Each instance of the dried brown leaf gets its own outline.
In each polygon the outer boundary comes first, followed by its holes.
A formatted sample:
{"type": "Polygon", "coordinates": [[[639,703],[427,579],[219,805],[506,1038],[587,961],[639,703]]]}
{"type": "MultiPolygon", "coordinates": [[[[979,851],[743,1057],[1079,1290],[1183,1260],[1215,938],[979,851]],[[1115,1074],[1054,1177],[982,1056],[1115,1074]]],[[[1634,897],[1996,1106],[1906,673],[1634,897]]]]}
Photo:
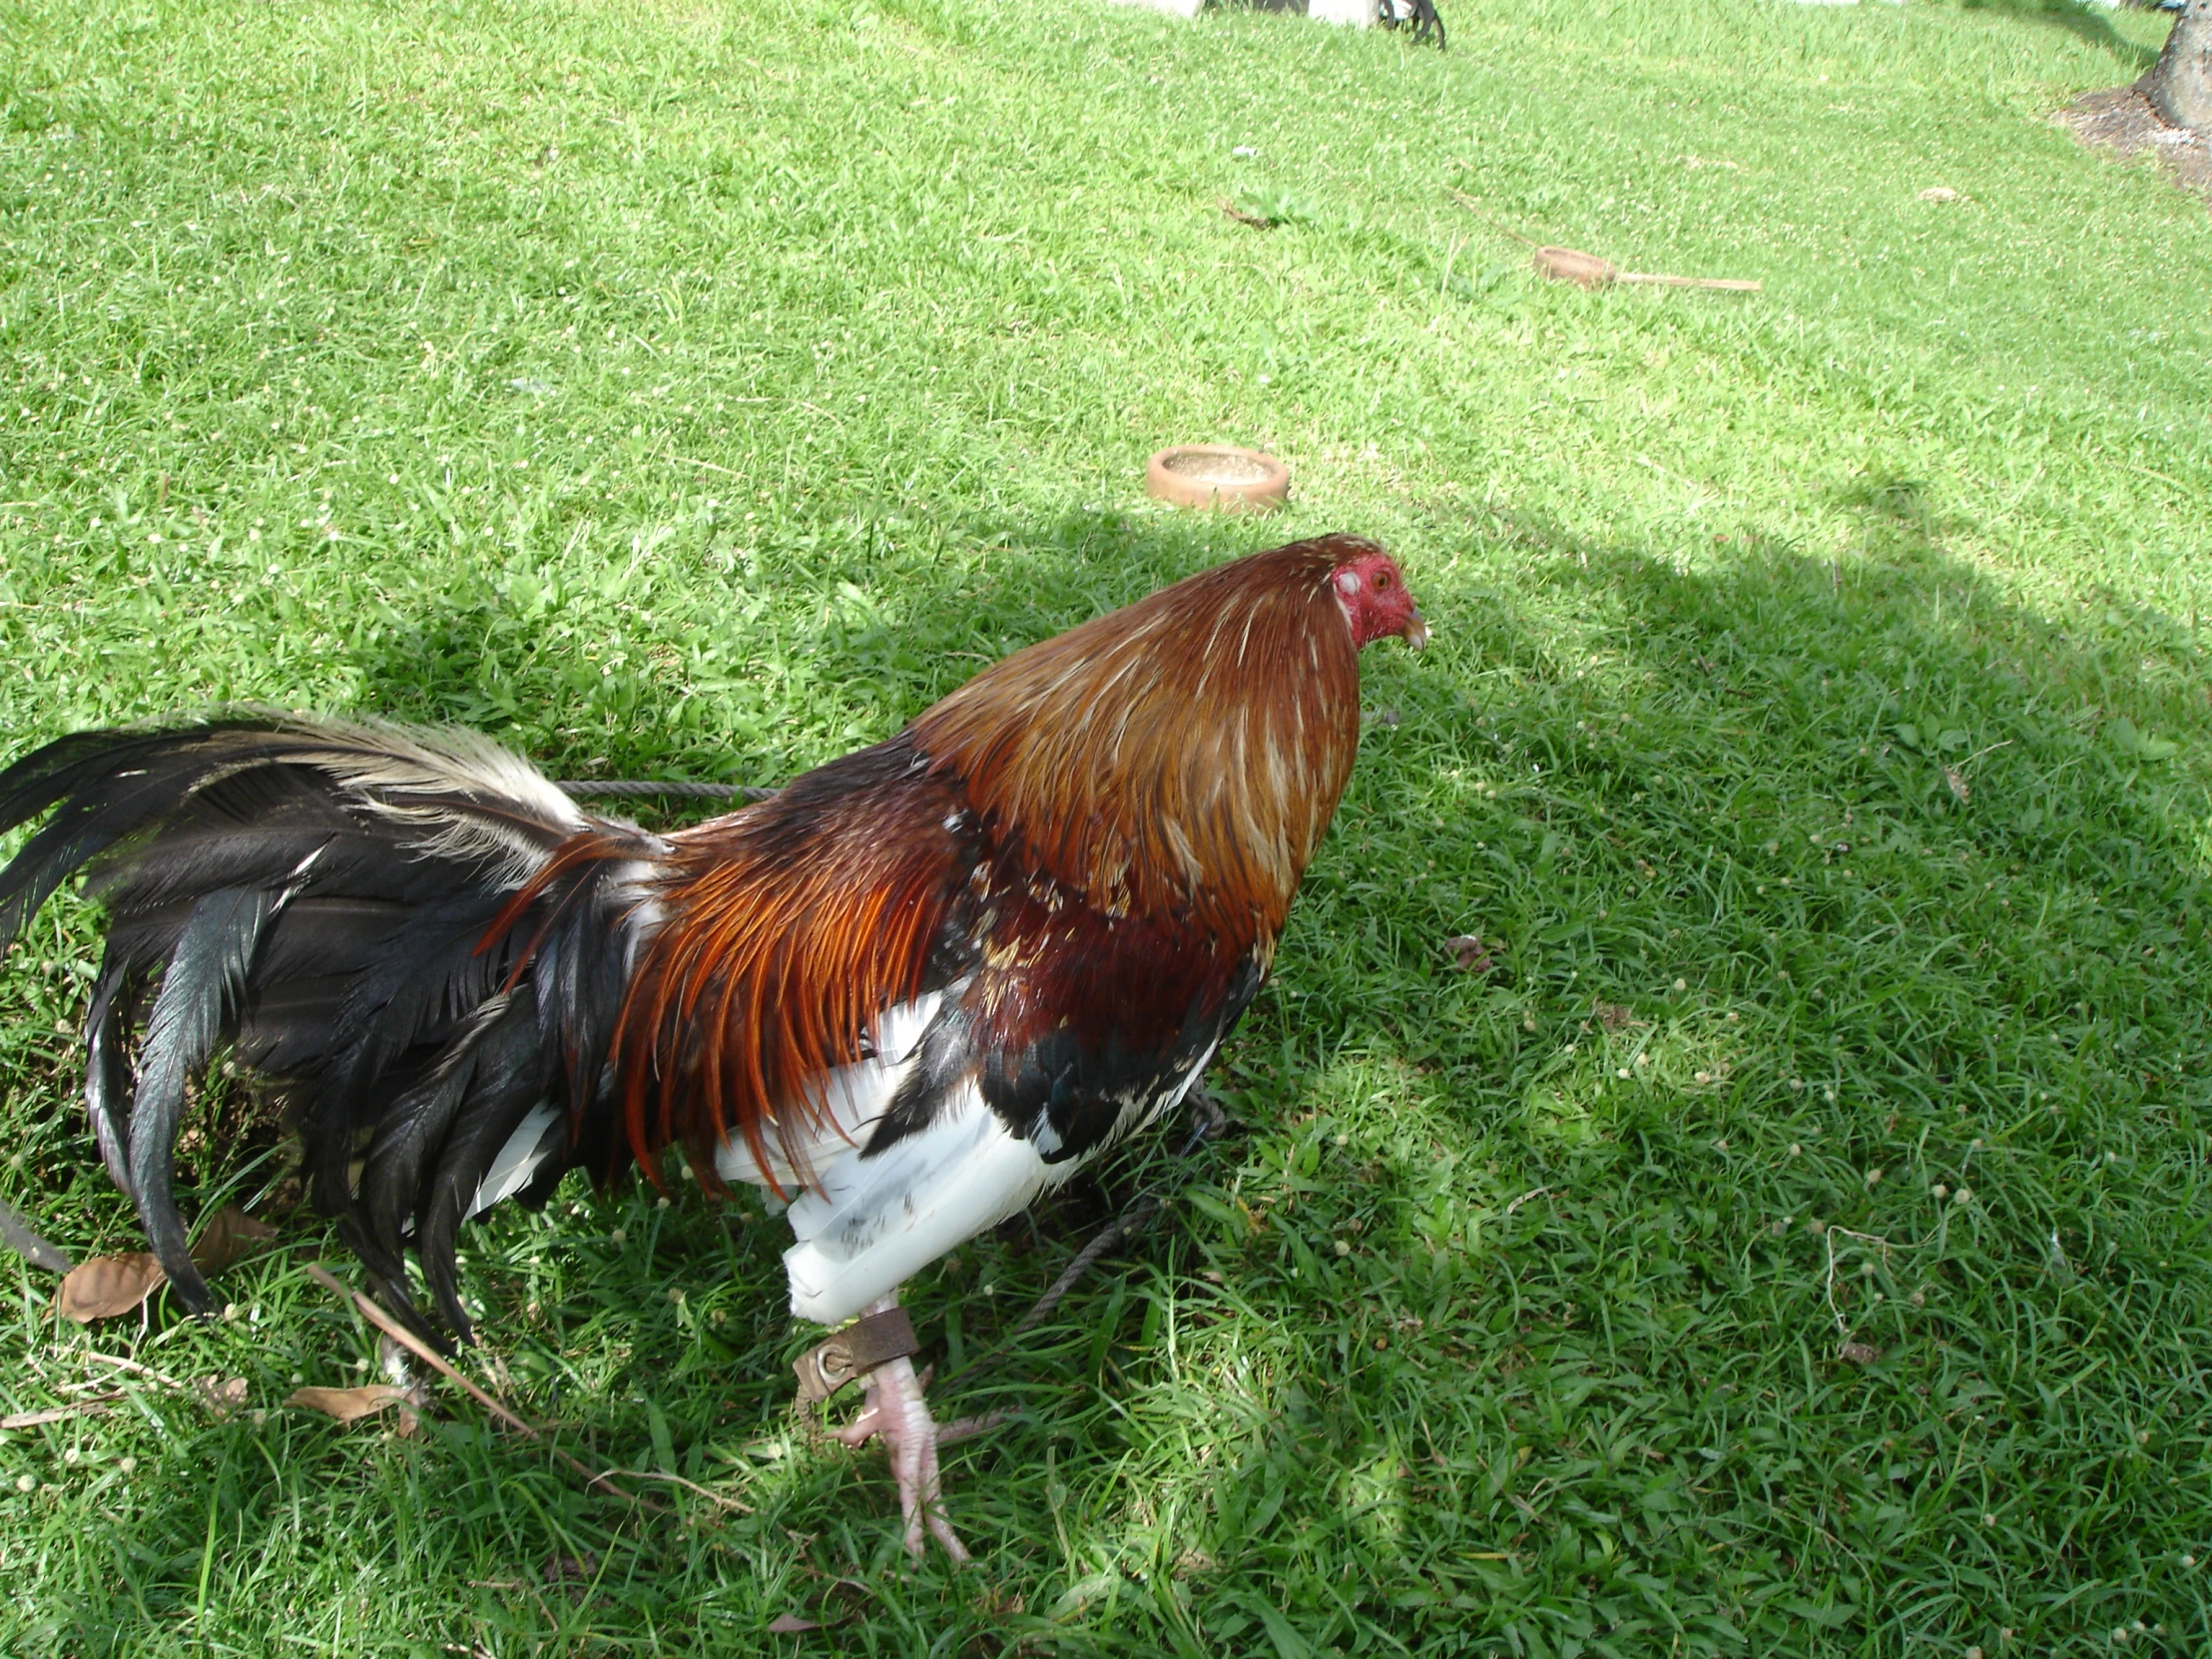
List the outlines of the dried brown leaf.
{"type": "Polygon", "coordinates": [[[158,1260],[149,1252],[92,1258],[72,1269],[62,1280],[57,1307],[61,1315],[82,1324],[127,1313],[137,1309],[167,1278],[158,1260]]]}
{"type": "Polygon", "coordinates": [[[1617,1031],[1633,1023],[1633,1012],[1627,1006],[1599,1001],[1595,1006],[1595,1011],[1603,1027],[1609,1031],[1617,1031]]]}
{"type": "Polygon", "coordinates": [[[1486,973],[1493,964],[1493,958],[1482,939],[1474,935],[1456,935],[1444,940],[1444,947],[1461,970],[1477,974],[1486,973]]]}
{"type": "Polygon", "coordinates": [[[250,1217],[234,1206],[225,1206],[209,1219],[191,1249],[192,1260],[206,1274],[213,1275],[255,1252],[277,1237],[275,1228],[250,1217]]]}
{"type": "Polygon", "coordinates": [[[576,1556],[556,1552],[548,1556],[542,1568],[542,1576],[548,1583],[575,1582],[588,1582],[596,1577],[599,1569],[598,1558],[589,1551],[576,1556]]]}
{"type": "Polygon", "coordinates": [[[1956,801],[1962,805],[1968,803],[1970,796],[1970,786],[1961,772],[1956,768],[1946,765],[1941,770],[1948,789],[1956,801]]]}
{"type": "Polygon", "coordinates": [[[1872,1345],[1856,1342],[1849,1342],[1842,1345],[1839,1351],[1839,1358],[1851,1364],[1861,1366],[1871,1365],[1880,1359],[1880,1350],[1872,1345]]]}
{"type": "Polygon", "coordinates": [[[350,1388],[332,1388],[309,1385],[297,1388],[284,1401],[285,1405],[300,1406],[318,1411],[342,1423],[349,1423],[379,1411],[388,1405],[398,1405],[404,1411],[408,1404],[407,1390],[388,1384],[368,1384],[350,1388]]]}
{"type": "Polygon", "coordinates": [[[787,1613],[780,1615],[766,1627],[770,1633],[798,1633],[821,1629],[821,1622],[787,1613]]]}

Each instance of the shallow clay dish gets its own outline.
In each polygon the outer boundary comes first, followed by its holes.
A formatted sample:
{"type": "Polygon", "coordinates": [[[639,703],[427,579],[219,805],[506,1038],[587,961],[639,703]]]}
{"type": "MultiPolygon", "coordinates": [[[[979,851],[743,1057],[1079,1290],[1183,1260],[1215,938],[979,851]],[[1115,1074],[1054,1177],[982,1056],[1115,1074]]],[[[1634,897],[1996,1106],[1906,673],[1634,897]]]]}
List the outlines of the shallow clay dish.
{"type": "Polygon", "coordinates": [[[1178,506],[1209,507],[1231,512],[1272,512],[1284,506],[1290,481],[1287,467],[1275,457],[1253,449],[1223,445],[1187,445],[1164,448],[1149,459],[1146,482],[1149,495],[1178,506]]]}

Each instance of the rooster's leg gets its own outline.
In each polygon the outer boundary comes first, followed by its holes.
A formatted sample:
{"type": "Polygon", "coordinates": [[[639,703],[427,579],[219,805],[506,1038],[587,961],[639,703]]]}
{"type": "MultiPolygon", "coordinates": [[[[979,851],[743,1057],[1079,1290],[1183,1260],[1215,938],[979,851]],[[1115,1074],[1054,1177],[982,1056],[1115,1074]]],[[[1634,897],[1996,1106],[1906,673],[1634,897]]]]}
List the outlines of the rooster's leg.
{"type": "MultiPolygon", "coordinates": [[[[863,1374],[866,1403],[857,1416],[837,1432],[845,1444],[857,1447],[871,1438],[881,1439],[897,1481],[907,1550],[917,1560],[925,1552],[924,1531],[935,1538],[956,1564],[967,1561],[970,1555],[945,1517],[938,1461],[939,1447],[989,1428],[994,1418],[971,1418],[940,1425],[933,1420],[924,1396],[927,1376],[917,1376],[909,1358],[901,1357],[884,1362],[863,1374]]],[[[894,1293],[877,1300],[864,1311],[871,1315],[897,1306],[894,1293]]]]}
{"type": "Polygon", "coordinates": [[[1191,1119],[1190,1136],[1181,1149],[1179,1156],[1187,1157],[1196,1152],[1200,1146],[1214,1142],[1228,1132],[1231,1122],[1228,1112],[1210,1092],[1202,1077],[1193,1082],[1183,1098],[1191,1119]]]}

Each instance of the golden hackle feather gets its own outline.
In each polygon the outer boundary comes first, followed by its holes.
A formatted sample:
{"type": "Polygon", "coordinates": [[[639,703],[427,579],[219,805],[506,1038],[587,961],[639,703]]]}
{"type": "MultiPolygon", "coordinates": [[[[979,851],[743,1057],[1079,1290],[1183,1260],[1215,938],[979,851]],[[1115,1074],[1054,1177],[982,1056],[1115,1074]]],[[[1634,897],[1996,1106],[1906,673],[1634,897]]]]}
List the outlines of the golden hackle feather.
{"type": "Polygon", "coordinates": [[[912,729],[936,772],[959,779],[969,803],[1045,873],[1107,915],[1182,916],[1238,949],[1272,941],[1350,775],[1358,744],[1358,655],[1328,576],[1339,565],[1374,547],[1353,537],[1332,537],[1273,550],[1204,571],[1135,604],[1017,653],[980,674],[918,718],[912,729]]]}

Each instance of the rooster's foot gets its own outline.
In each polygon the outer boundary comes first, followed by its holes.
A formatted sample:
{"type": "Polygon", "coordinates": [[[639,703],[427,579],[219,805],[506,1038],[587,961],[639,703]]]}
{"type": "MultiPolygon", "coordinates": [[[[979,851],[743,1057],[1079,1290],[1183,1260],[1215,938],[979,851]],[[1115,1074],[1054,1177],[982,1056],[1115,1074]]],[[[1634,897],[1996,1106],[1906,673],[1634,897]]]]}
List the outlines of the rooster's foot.
{"type": "Polygon", "coordinates": [[[939,1448],[987,1431],[1001,1419],[997,1411],[940,1425],[933,1420],[924,1396],[927,1376],[917,1376],[909,1359],[901,1357],[884,1362],[865,1374],[866,1404],[857,1416],[837,1432],[844,1444],[856,1447],[875,1437],[882,1441],[898,1485],[900,1505],[906,1528],[904,1542],[909,1555],[918,1560],[925,1553],[924,1532],[936,1539],[956,1565],[968,1561],[969,1554],[945,1516],[938,1459],[939,1448]]]}

